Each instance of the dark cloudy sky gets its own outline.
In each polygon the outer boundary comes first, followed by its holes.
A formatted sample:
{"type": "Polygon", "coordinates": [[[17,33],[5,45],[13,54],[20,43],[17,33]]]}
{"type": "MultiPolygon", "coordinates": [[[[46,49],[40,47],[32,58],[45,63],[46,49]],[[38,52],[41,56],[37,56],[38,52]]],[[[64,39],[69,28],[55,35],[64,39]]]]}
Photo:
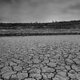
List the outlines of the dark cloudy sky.
{"type": "Polygon", "coordinates": [[[71,20],[75,20],[80,19],[80,0],[0,0],[0,22],[36,22],[36,21],[40,22],[44,22],[57,21],[71,20]]]}

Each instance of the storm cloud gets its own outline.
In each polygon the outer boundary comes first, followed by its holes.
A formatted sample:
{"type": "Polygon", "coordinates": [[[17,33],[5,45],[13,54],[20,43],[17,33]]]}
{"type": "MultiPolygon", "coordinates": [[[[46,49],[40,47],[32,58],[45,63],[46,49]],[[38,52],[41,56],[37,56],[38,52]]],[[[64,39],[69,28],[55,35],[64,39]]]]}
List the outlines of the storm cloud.
{"type": "Polygon", "coordinates": [[[73,10],[79,10],[80,12],[80,2],[78,3],[77,3],[73,5],[72,4],[69,8],[73,10]]]}
{"type": "Polygon", "coordinates": [[[35,21],[39,22],[43,22],[56,21],[72,20],[76,19],[80,19],[80,14],[79,16],[80,12],[80,0],[0,0],[0,21],[3,22],[37,22],[35,21]]]}

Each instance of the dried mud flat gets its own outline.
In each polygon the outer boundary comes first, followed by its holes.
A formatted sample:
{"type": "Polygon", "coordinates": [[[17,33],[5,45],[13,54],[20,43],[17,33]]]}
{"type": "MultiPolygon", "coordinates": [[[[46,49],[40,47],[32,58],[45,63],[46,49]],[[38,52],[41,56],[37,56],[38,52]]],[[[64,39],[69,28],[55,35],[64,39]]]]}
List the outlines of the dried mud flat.
{"type": "Polygon", "coordinates": [[[80,44],[76,42],[72,41],[62,41],[60,42],[55,43],[57,42],[52,43],[54,44],[44,43],[45,44],[41,43],[34,43],[34,44],[29,46],[29,47],[24,46],[20,47],[21,46],[15,46],[13,50],[13,47],[12,50],[10,45],[8,45],[10,46],[4,45],[8,47],[5,49],[4,48],[3,46],[3,50],[1,48],[0,57],[0,80],[80,80],[80,44]],[[7,50],[7,52],[5,51],[4,50],[7,50]]]}

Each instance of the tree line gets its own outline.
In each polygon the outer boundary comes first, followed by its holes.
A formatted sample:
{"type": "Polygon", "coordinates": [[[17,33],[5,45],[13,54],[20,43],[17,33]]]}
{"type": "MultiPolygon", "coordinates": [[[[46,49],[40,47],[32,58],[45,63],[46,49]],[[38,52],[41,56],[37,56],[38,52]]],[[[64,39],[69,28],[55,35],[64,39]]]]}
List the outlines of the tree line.
{"type": "Polygon", "coordinates": [[[35,23],[0,23],[0,29],[76,29],[76,28],[80,29],[80,20],[75,20],[77,21],[68,21],[56,22],[42,23],[37,23],[39,22],[35,23]]]}

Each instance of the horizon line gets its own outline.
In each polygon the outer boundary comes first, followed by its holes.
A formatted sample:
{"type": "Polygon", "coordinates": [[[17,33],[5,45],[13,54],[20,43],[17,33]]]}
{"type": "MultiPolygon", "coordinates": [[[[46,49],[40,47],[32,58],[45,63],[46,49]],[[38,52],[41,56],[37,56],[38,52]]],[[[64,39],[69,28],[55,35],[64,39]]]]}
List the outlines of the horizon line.
{"type": "Polygon", "coordinates": [[[1,23],[50,23],[63,22],[67,22],[76,21],[80,21],[80,19],[75,19],[77,20],[69,20],[57,21],[59,20],[53,21],[55,20],[45,22],[41,22],[37,21],[33,22],[0,22],[1,23]]]}

